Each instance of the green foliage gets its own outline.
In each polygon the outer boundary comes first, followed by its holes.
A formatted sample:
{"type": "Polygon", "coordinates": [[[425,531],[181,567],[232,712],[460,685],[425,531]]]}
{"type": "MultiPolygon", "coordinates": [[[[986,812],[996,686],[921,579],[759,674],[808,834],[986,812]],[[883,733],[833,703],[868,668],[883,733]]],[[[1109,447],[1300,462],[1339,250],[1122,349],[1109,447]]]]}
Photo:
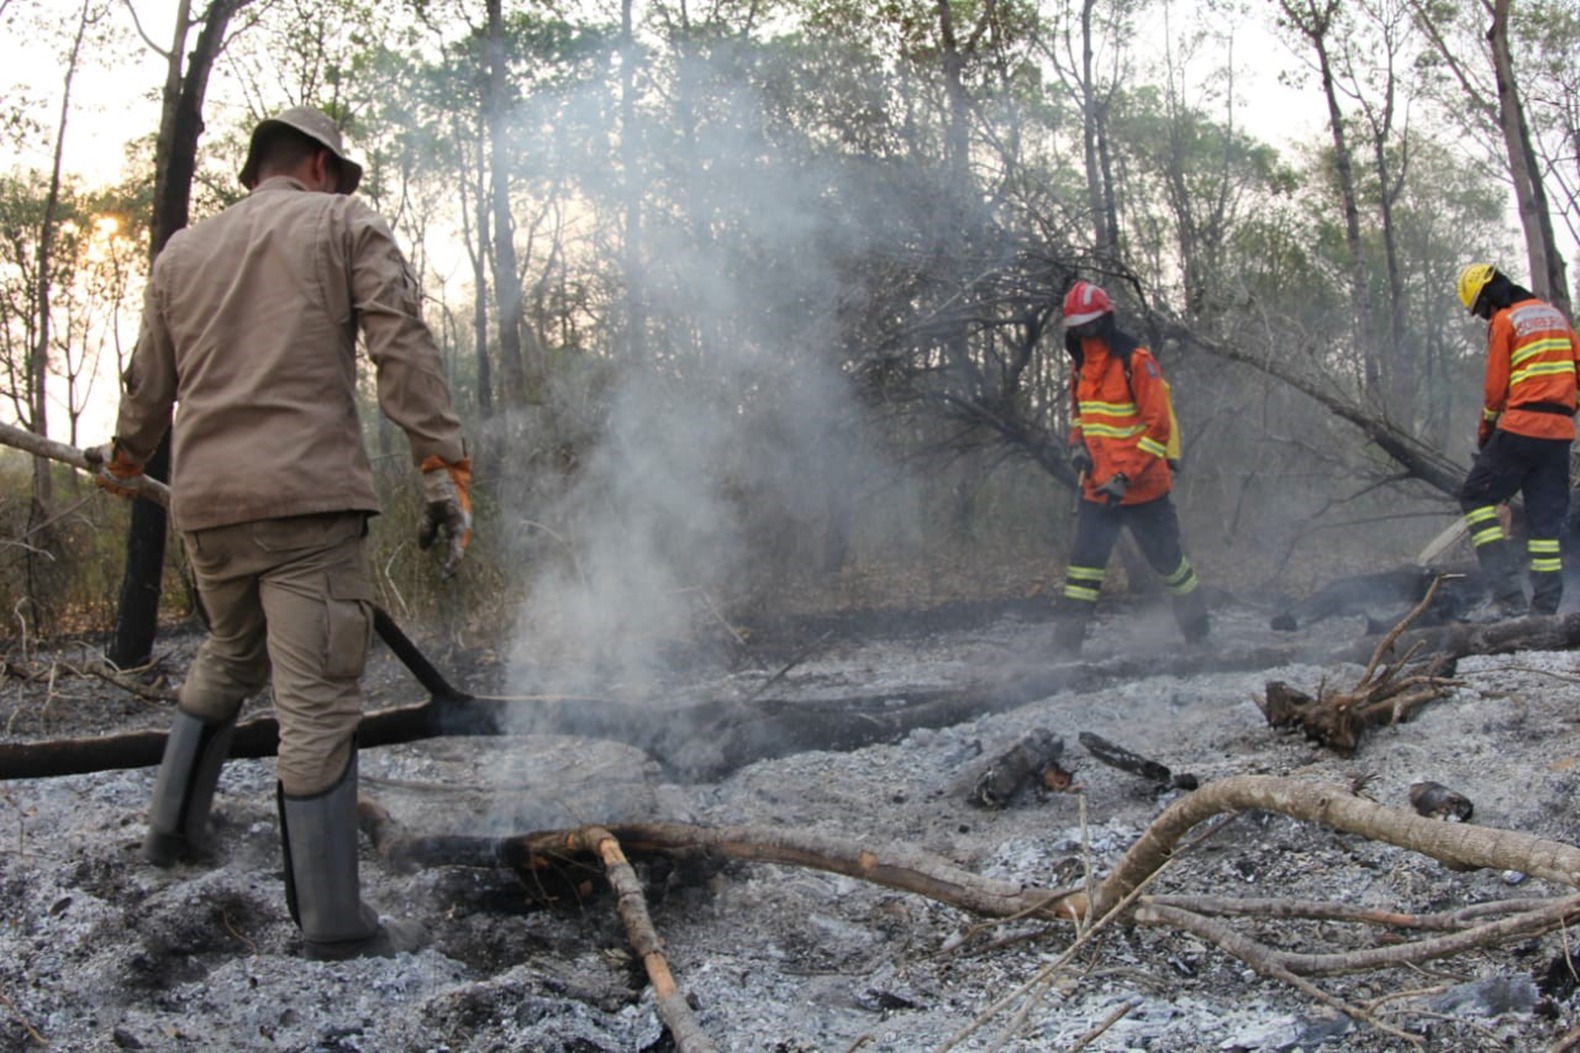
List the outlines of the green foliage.
{"type": "MultiPolygon", "coordinates": [[[[1371,294],[1370,330],[1391,335],[1419,435],[1459,454],[1479,349],[1447,287],[1463,259],[1504,255],[1504,193],[1437,111],[1411,111],[1380,143],[1388,181],[1363,157],[1355,170],[1362,229],[1358,268],[1342,227],[1329,139],[1292,151],[1257,140],[1238,122],[1222,36],[1193,14],[1174,22],[1168,63],[1138,62],[1150,11],[1140,0],[1042,4],[1026,0],[782,0],[761,4],[647,4],[627,50],[611,12],[505,4],[506,138],[491,151],[481,5],[462,3],[316,5],[292,0],[250,7],[212,84],[195,217],[237,199],[236,174],[253,120],[291,103],[319,104],[341,117],[368,172],[363,193],[393,220],[423,278],[449,378],[471,435],[494,459],[478,480],[479,542],[457,582],[442,584],[411,540],[417,497],[403,439],[362,394],[388,513],[374,522],[374,567],[384,602],[401,616],[436,618],[458,634],[479,617],[505,621],[524,587],[520,509],[564,534],[554,551],[580,552],[587,519],[616,501],[605,488],[571,511],[559,502],[596,475],[600,456],[695,457],[686,466],[751,549],[754,596],[797,579],[821,537],[847,532],[853,559],[881,563],[886,542],[912,554],[974,543],[1015,552],[1064,542],[1056,525],[1067,368],[1053,311],[1066,282],[1078,274],[1108,283],[1133,329],[1147,329],[1144,310],[1348,391],[1361,387],[1352,276],[1371,294]],[[494,187],[502,187],[525,300],[526,351],[546,374],[543,404],[483,409],[498,381],[501,322],[493,282],[494,187]],[[1113,179],[1116,237],[1099,245],[1085,160],[1087,117],[1113,179]],[[1082,13],[1091,14],[1098,68],[1086,86],[1077,56],[1082,13]],[[867,494],[902,494],[899,512],[867,494]],[[645,398],[632,435],[633,390],[645,398]]],[[[1311,479],[1311,510],[1378,466],[1371,451],[1307,400],[1258,377],[1159,345],[1192,440],[1193,526],[1228,543],[1277,546],[1249,525],[1289,478],[1311,479]]],[[[146,142],[112,199],[69,186],[56,260],[74,348],[96,330],[114,354],[109,304],[133,289],[125,269],[98,272],[85,219],[115,213],[134,244],[151,183],[146,142]]],[[[1549,0],[1518,6],[1517,37],[1539,128],[1557,142],[1572,129],[1574,6],[1549,0]]],[[[36,175],[0,177],[0,335],[14,364],[29,345],[27,275],[42,197],[36,175]]],[[[1416,40],[1397,71],[1459,90],[1416,40]]],[[[5,126],[40,127],[34,105],[17,102],[5,126]]],[[[1347,82],[1373,104],[1373,73],[1361,68],[1347,82]]],[[[1464,6],[1429,4],[1431,18],[1466,22],[1464,6]]],[[[86,584],[65,605],[100,609],[86,584]]],[[[675,512],[670,533],[702,528],[675,512]]]]}

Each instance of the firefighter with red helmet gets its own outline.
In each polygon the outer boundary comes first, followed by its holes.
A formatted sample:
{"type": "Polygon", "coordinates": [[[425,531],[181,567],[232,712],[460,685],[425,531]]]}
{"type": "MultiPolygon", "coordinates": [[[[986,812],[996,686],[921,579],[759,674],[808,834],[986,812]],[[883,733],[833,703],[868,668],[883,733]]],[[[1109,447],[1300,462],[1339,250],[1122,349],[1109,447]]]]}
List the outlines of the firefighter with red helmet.
{"type": "Polygon", "coordinates": [[[1171,440],[1178,442],[1168,389],[1152,353],[1117,328],[1113,305],[1103,288],[1084,280],[1072,284],[1062,304],[1066,349],[1072,359],[1070,461],[1080,480],[1077,526],[1063,594],[1056,613],[1055,648],[1061,655],[1076,656],[1098,601],[1109,558],[1122,528],[1128,528],[1147,560],[1172,595],[1175,618],[1187,642],[1197,643],[1209,636],[1210,620],[1195,571],[1183,549],[1178,519],[1169,495],[1172,487],[1171,440]]]}
{"type": "Polygon", "coordinates": [[[1568,512],[1570,448],[1574,437],[1580,339],[1563,313],[1512,281],[1489,263],[1476,263],[1463,268],[1455,289],[1464,308],[1488,323],[1483,408],[1477,435],[1478,454],[1459,495],[1473,546],[1492,593],[1491,618],[1556,613],[1563,594],[1560,534],[1568,512]],[[1516,552],[1499,519],[1496,507],[1517,493],[1523,494],[1532,596],[1527,604],[1516,552]]]}

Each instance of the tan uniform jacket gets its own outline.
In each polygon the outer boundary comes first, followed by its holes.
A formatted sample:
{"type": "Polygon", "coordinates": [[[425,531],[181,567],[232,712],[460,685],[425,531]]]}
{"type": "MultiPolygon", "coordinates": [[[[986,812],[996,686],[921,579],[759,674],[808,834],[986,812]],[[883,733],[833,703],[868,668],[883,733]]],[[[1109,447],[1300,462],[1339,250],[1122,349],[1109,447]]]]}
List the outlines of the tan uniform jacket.
{"type": "Polygon", "coordinates": [[[414,465],[434,454],[451,463],[466,455],[433,337],[420,316],[420,289],[384,220],[356,198],[308,191],[293,178],[277,177],[261,182],[245,200],[173,236],[156,260],[147,291],[142,327],[127,375],[115,436],[129,456],[143,462],[151,456],[174,415],[171,516],[176,530],[193,531],[260,519],[341,511],[379,511],[356,407],[356,331],[361,328],[376,375],[379,406],[409,437],[414,465]]]}

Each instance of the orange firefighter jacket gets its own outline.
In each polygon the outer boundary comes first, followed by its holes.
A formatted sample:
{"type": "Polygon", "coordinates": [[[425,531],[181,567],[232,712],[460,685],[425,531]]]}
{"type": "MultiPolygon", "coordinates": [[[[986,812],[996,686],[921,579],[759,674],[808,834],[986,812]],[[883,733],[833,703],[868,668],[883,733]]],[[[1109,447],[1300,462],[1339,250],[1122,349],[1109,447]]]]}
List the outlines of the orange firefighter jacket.
{"type": "Polygon", "coordinates": [[[1146,348],[1138,347],[1130,354],[1128,378],[1124,363],[1098,338],[1081,339],[1081,359],[1072,376],[1072,446],[1084,444],[1094,464],[1083,482],[1083,499],[1100,503],[1107,498],[1096,489],[1118,473],[1124,473],[1129,485],[1121,504],[1131,505],[1153,500],[1171,491],[1171,473],[1166,457],[1171,430],[1168,395],[1155,359],[1146,348]]]}
{"type": "Polygon", "coordinates": [[[1540,299],[1532,298],[1514,304],[1494,314],[1489,324],[1481,432],[1484,439],[1493,427],[1533,438],[1573,440],[1577,432],[1571,415],[1576,407],[1577,379],[1576,369],[1580,359],[1580,339],[1561,312],[1540,299]]]}

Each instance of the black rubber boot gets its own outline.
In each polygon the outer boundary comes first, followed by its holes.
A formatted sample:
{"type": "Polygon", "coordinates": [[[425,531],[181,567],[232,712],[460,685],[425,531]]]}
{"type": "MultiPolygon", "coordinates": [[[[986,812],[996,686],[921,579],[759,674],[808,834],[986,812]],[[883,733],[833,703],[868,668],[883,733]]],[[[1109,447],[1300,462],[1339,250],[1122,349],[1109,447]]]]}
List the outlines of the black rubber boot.
{"type": "Polygon", "coordinates": [[[1061,612],[1055,616],[1052,653],[1056,660],[1070,660],[1079,658],[1089,618],[1085,615],[1069,612],[1061,612]]]}
{"type": "Polygon", "coordinates": [[[1187,644],[1196,645],[1205,642],[1210,634],[1210,619],[1204,597],[1199,587],[1187,593],[1175,595],[1172,599],[1173,610],[1176,621],[1187,644]]]}
{"type": "Polygon", "coordinates": [[[1530,574],[1533,590],[1530,606],[1531,612],[1538,615],[1552,615],[1557,613],[1562,600],[1564,589],[1563,576],[1561,572],[1538,572],[1534,571],[1530,574]]]}
{"type": "Polygon", "coordinates": [[[305,957],[314,960],[341,960],[357,957],[388,957],[420,949],[426,936],[420,923],[392,920],[381,924],[375,911],[361,900],[358,868],[357,779],[355,752],[338,783],[320,794],[303,797],[288,796],[280,785],[277,792],[281,823],[287,903],[292,917],[303,933],[305,957]]]}
{"type": "Polygon", "coordinates": [[[1512,545],[1506,537],[1484,543],[1476,548],[1477,558],[1487,578],[1492,597],[1487,615],[1482,620],[1497,620],[1524,617],[1529,610],[1521,579],[1520,568],[1512,545]]]}
{"type": "Polygon", "coordinates": [[[213,796],[234,735],[234,722],[212,725],[178,710],[168,736],[149,806],[148,831],[142,849],[143,858],[157,867],[170,867],[179,862],[202,860],[212,852],[212,836],[208,819],[213,796]]]}

